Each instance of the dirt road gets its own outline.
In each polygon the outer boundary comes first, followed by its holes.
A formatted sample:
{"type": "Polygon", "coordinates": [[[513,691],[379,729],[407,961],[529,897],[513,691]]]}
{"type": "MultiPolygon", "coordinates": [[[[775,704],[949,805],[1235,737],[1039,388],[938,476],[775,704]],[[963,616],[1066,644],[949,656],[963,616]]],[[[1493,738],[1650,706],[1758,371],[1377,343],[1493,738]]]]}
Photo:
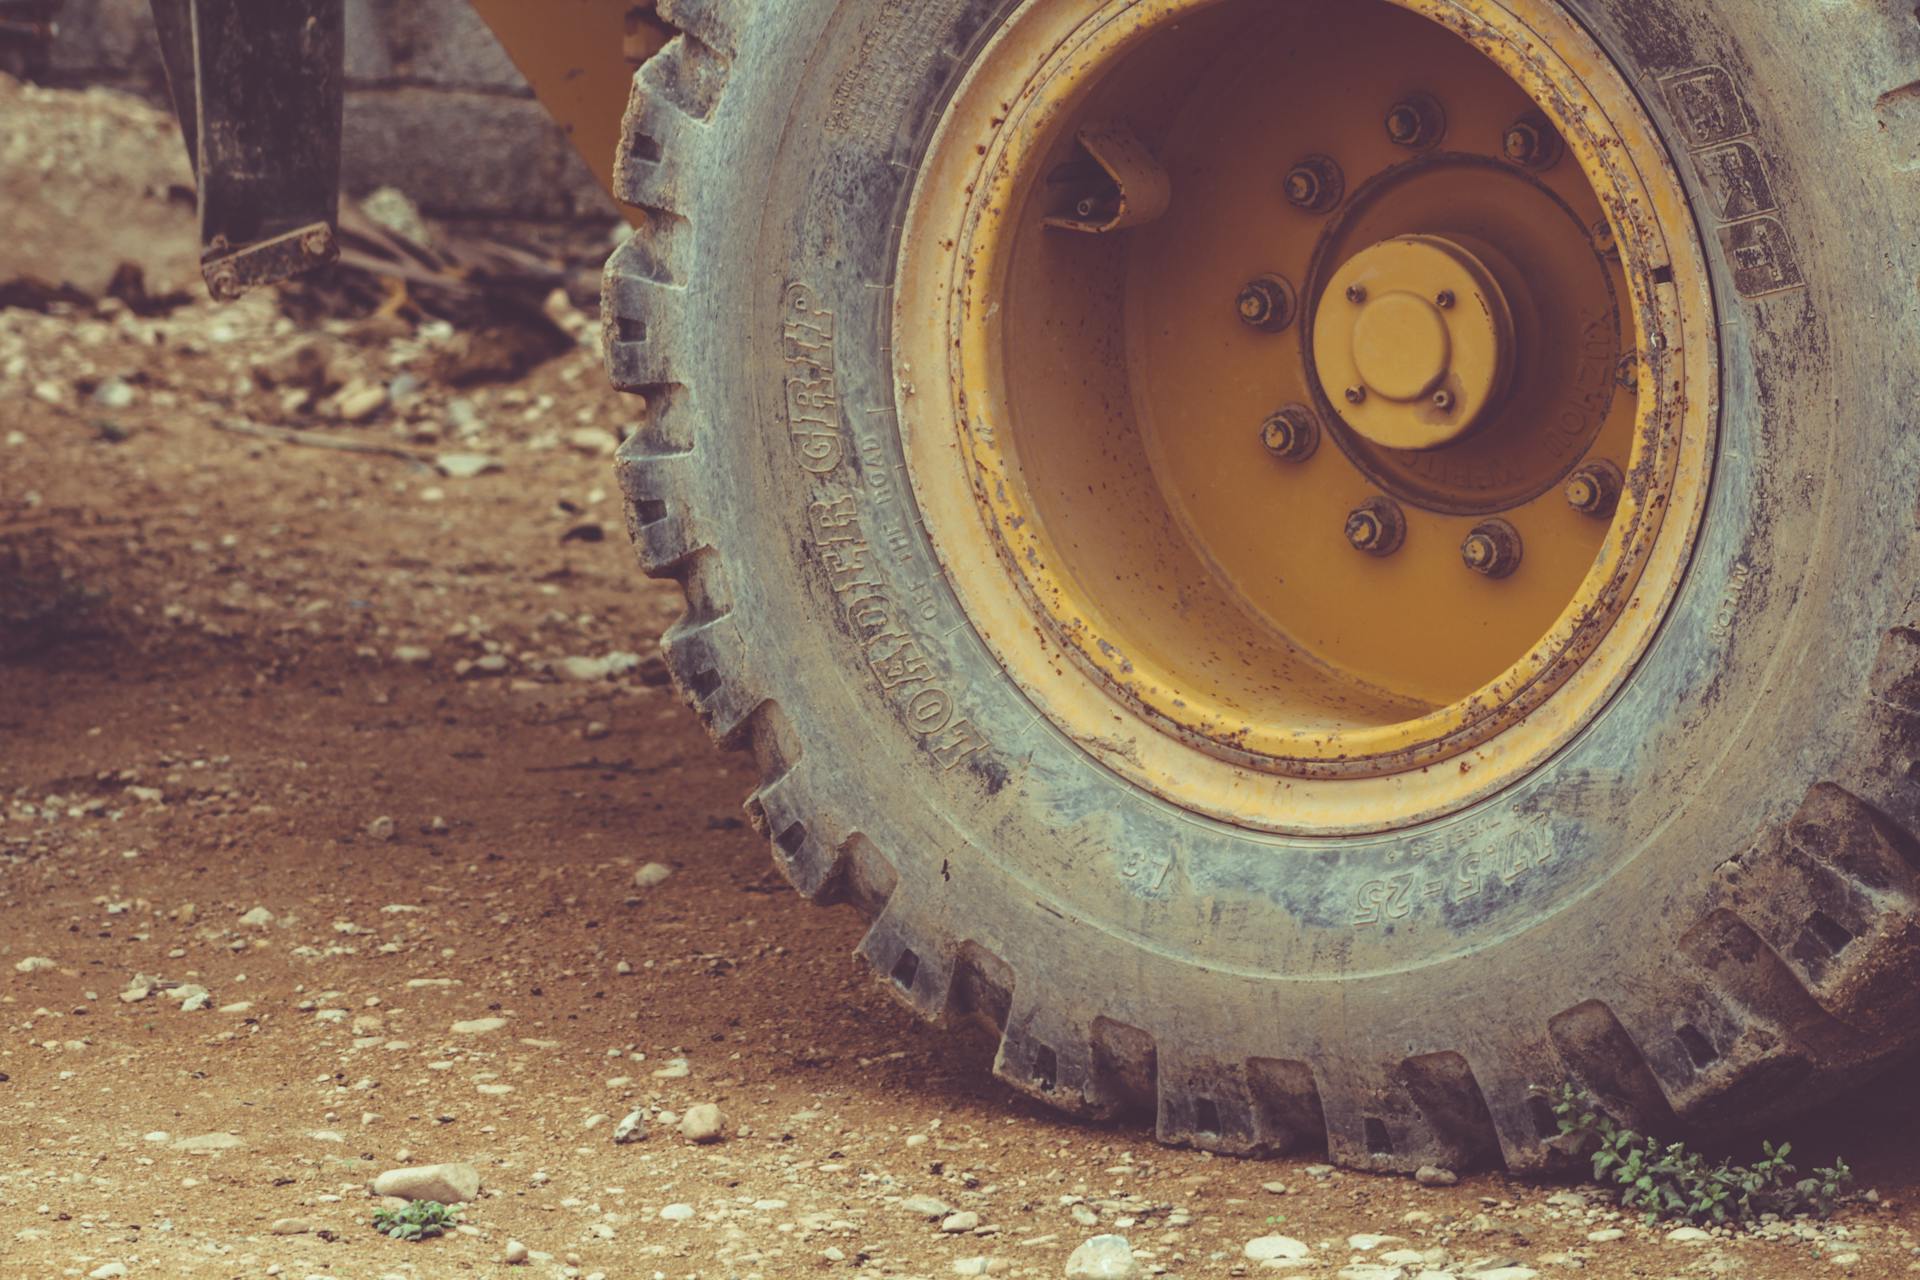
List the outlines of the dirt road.
{"type": "Polygon", "coordinates": [[[1089,1237],[1124,1236],[1141,1275],[1294,1274],[1352,1279],[1898,1276],[1918,1271],[1914,1088],[1897,1080],[1791,1133],[1811,1160],[1845,1153],[1878,1198],[1850,1203],[1834,1221],[1677,1237],[1621,1214],[1598,1192],[1477,1174],[1445,1187],[1333,1171],[1303,1156],[1253,1163],[1158,1148],[1144,1125],[1081,1126],[1040,1111],[990,1080],[990,1046],[929,1031],[894,1006],[851,958],[861,921],[807,907],[781,881],[739,807],[753,780],[743,760],[716,752],[660,676],[654,645],[679,601],[633,571],[607,456],[637,407],[605,391],[590,341],[518,384],[455,392],[427,374],[455,334],[339,321],[304,339],[265,296],[222,311],[201,303],[147,320],[116,306],[0,311],[0,1276],[261,1277],[966,1275],[1058,1277],[1089,1237]],[[368,1181],[385,1169],[434,1161],[472,1163],[483,1186],[454,1235],[410,1245],[374,1233],[368,1181]],[[679,1119],[701,1103],[724,1113],[719,1141],[692,1142],[679,1119]],[[637,1110],[647,1136],[617,1144],[614,1130],[637,1110]]]}

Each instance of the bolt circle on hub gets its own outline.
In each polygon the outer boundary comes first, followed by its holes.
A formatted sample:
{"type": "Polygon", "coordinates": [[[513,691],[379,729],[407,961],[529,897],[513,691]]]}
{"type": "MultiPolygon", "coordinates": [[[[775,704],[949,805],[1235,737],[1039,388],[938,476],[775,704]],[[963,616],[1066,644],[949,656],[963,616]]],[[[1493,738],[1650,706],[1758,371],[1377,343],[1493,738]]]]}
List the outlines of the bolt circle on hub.
{"type": "Polygon", "coordinates": [[[1308,460],[1318,448],[1320,436],[1318,419],[1312,410],[1303,404],[1291,404],[1281,408],[1264,421],[1261,434],[1262,444],[1274,458],[1296,463],[1308,460]]]}
{"type": "Polygon", "coordinates": [[[1498,580],[1509,577],[1520,565],[1523,555],[1523,544],[1518,531],[1507,521],[1496,518],[1484,521],[1474,527],[1463,541],[1461,548],[1462,559],[1467,568],[1485,577],[1498,580]]]}
{"type": "Polygon", "coordinates": [[[1295,207],[1312,213],[1326,213],[1338,205],[1344,192],[1344,178],[1338,163],[1326,155],[1314,154],[1304,158],[1292,167],[1285,177],[1283,188],[1286,199],[1295,207]]]}
{"type": "Polygon", "coordinates": [[[1550,168],[1558,162],[1564,153],[1564,144],[1559,134],[1538,110],[1525,112],[1509,126],[1503,137],[1502,150],[1508,160],[1526,169],[1540,171],[1550,168]]]}
{"type": "Polygon", "coordinates": [[[1400,507],[1389,499],[1374,497],[1349,514],[1345,526],[1345,536],[1352,548],[1374,557],[1388,557],[1398,551],[1404,543],[1406,534],[1406,519],[1400,507]]]}
{"type": "Polygon", "coordinates": [[[1582,466],[1570,476],[1564,490],[1569,506],[1580,514],[1597,518],[1610,517],[1617,506],[1623,486],[1623,478],[1619,468],[1609,461],[1599,460],[1582,466]]]}
{"type": "Polygon", "coordinates": [[[1248,327],[1264,333],[1277,333],[1286,329],[1293,321],[1297,308],[1297,297],[1293,286],[1281,276],[1269,274],[1255,278],[1244,285],[1236,299],[1236,308],[1242,322],[1248,327]]]}
{"type": "Polygon", "coordinates": [[[1400,100],[1391,107],[1384,121],[1388,138],[1397,145],[1413,150],[1423,150],[1436,146],[1446,131],[1446,116],[1437,99],[1426,93],[1414,93],[1400,100]]]}

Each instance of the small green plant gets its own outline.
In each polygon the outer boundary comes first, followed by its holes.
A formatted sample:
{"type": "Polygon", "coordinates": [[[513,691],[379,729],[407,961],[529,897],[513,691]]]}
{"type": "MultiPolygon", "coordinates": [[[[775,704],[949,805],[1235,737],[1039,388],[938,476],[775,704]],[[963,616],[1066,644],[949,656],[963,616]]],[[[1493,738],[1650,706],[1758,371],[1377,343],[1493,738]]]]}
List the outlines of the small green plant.
{"type": "Polygon", "coordinates": [[[459,1209],[433,1201],[415,1201],[397,1209],[382,1208],[374,1211],[373,1224],[375,1229],[392,1238],[417,1241],[442,1235],[458,1223],[459,1209]]]}
{"type": "Polygon", "coordinates": [[[1842,1159],[1830,1167],[1814,1169],[1810,1177],[1795,1179],[1796,1167],[1787,1160],[1792,1145],[1762,1143],[1763,1157],[1751,1164],[1714,1163],[1678,1142],[1665,1144],[1614,1122],[1590,1096],[1564,1084],[1557,1094],[1541,1091],[1551,1102],[1560,1133],[1578,1154],[1590,1155],[1594,1181],[1617,1186],[1622,1207],[1641,1210],[1648,1224],[1663,1219],[1701,1223],[1752,1222],[1763,1214],[1827,1216],[1853,1179],[1852,1172],[1842,1159]]]}

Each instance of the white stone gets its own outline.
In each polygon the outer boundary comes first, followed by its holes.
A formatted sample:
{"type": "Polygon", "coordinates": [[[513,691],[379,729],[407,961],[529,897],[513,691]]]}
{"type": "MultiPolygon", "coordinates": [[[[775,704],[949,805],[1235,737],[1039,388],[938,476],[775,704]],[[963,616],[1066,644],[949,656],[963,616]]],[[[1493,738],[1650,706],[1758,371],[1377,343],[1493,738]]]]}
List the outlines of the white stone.
{"type": "Polygon", "coordinates": [[[1362,1263],[1344,1267],[1336,1273],[1337,1280],[1405,1280],[1407,1273],[1404,1268],[1373,1263],[1362,1263]]]}
{"type": "Polygon", "coordinates": [[[1450,1186],[1458,1183],[1458,1177],[1453,1171],[1442,1167],[1429,1165],[1420,1167],[1416,1172],[1415,1179],[1419,1185],[1430,1187],[1450,1186]]]}
{"type": "Polygon", "coordinates": [[[635,1109],[620,1121],[613,1134],[613,1141],[619,1145],[644,1140],[648,1135],[646,1126],[644,1109],[635,1109]]]}
{"type": "Polygon", "coordinates": [[[654,888],[668,880],[673,874],[673,869],[659,862],[650,862],[637,869],[633,877],[634,886],[641,889],[654,888]]]}
{"type": "Polygon", "coordinates": [[[935,1197],[924,1195],[916,1195],[900,1200],[900,1207],[908,1212],[929,1220],[943,1219],[953,1211],[949,1205],[935,1197]]]}
{"type": "Polygon", "coordinates": [[[1399,1236],[1361,1233],[1349,1236],[1346,1243],[1350,1249],[1357,1252],[1369,1252],[1383,1245],[1403,1243],[1405,1238],[1399,1236]]]}
{"type": "Polygon", "coordinates": [[[1134,1280],[1142,1274],[1128,1241],[1122,1236],[1108,1234],[1093,1237],[1078,1247],[1068,1259],[1064,1273],[1066,1280],[1134,1280]]]}
{"type": "Polygon", "coordinates": [[[273,1221],[269,1229],[274,1235],[296,1235],[310,1233],[313,1229],[312,1223],[304,1219],[294,1218],[284,1218],[273,1221]]]}
{"type": "Polygon", "coordinates": [[[1539,1272],[1530,1268],[1518,1266],[1508,1266],[1473,1272],[1471,1280],[1537,1280],[1539,1272]]]}
{"type": "Polygon", "coordinates": [[[1710,1233],[1699,1228],[1687,1226],[1674,1229],[1667,1234],[1666,1239],[1671,1243],[1694,1244],[1702,1244],[1708,1242],[1712,1239],[1710,1233]]]}
{"type": "Polygon", "coordinates": [[[476,1167],[466,1164],[450,1163],[397,1169],[384,1172],[374,1180],[373,1190],[376,1195],[391,1196],[410,1201],[433,1201],[449,1204],[471,1201],[477,1197],[480,1185],[480,1176],[476,1167]]]}
{"type": "Polygon", "coordinates": [[[723,1137],[725,1126],[725,1118],[718,1105],[707,1103],[690,1106],[681,1120],[679,1127],[683,1136],[695,1143],[710,1143],[719,1141],[723,1137]]]}
{"type": "Polygon", "coordinates": [[[958,1234],[971,1232],[980,1226],[980,1218],[977,1212],[970,1211],[952,1213],[941,1221],[940,1230],[945,1233],[958,1234]]]}
{"type": "Polygon", "coordinates": [[[57,963],[50,958],[39,956],[28,956],[17,962],[14,967],[17,972],[30,974],[36,972],[57,969],[57,963]]]}
{"type": "Polygon", "coordinates": [[[503,1254],[503,1260],[506,1264],[513,1265],[525,1264],[529,1260],[530,1252],[527,1246],[516,1240],[508,1239],[503,1254]]]}
{"type": "Polygon", "coordinates": [[[685,1058],[675,1058],[662,1067],[652,1072],[654,1078],[666,1080],[687,1078],[690,1074],[690,1067],[685,1058]]]}
{"type": "Polygon", "coordinates": [[[1262,1262],[1275,1259],[1298,1259],[1307,1257],[1311,1252],[1310,1246],[1295,1238],[1277,1234],[1260,1237],[1250,1241],[1244,1246],[1243,1253],[1246,1258],[1262,1262]]]}
{"type": "Polygon", "coordinates": [[[1607,1228],[1594,1230],[1587,1233],[1586,1238],[1589,1242],[1602,1243],[1617,1241],[1625,1238],[1626,1232],[1619,1228],[1607,1228]]]}
{"type": "Polygon", "coordinates": [[[171,1148],[175,1150],[198,1153],[228,1150],[243,1147],[246,1142],[236,1135],[222,1132],[191,1136],[179,1139],[171,1143],[171,1148]]]}
{"type": "Polygon", "coordinates": [[[256,905],[242,915],[238,920],[241,925],[251,927],[265,927],[274,923],[276,919],[275,915],[265,907],[256,905]]]}
{"type": "Polygon", "coordinates": [[[102,1265],[88,1273],[89,1280],[117,1280],[128,1275],[128,1268],[122,1263],[114,1261],[102,1265]]]}
{"type": "Polygon", "coordinates": [[[452,1033],[460,1035],[481,1035],[500,1030],[508,1025],[506,1018],[486,1017],[478,1019],[454,1022],[450,1028],[452,1033]]]}
{"type": "Polygon", "coordinates": [[[679,1222],[691,1219],[695,1212],[692,1206],[684,1203],[674,1203],[664,1207],[659,1211],[659,1215],[664,1221],[679,1222]]]}

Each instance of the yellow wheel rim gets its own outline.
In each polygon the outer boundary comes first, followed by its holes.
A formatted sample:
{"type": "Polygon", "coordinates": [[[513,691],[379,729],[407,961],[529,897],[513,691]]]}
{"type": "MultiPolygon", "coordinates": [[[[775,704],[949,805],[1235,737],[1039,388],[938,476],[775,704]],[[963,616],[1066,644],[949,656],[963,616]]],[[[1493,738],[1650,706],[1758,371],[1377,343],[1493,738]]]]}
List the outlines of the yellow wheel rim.
{"type": "Polygon", "coordinates": [[[947,574],[976,628],[1043,715],[1117,771],[1178,805],[1242,825],[1289,833],[1384,830],[1455,809],[1531,770],[1599,710],[1651,640],[1681,575],[1704,506],[1715,415],[1715,340],[1704,264],[1678,181],[1647,119],[1613,65],[1550,0],[1112,0],[1104,5],[1030,0],[977,60],[934,136],[904,231],[896,295],[896,388],[916,497],[947,574]]]}

